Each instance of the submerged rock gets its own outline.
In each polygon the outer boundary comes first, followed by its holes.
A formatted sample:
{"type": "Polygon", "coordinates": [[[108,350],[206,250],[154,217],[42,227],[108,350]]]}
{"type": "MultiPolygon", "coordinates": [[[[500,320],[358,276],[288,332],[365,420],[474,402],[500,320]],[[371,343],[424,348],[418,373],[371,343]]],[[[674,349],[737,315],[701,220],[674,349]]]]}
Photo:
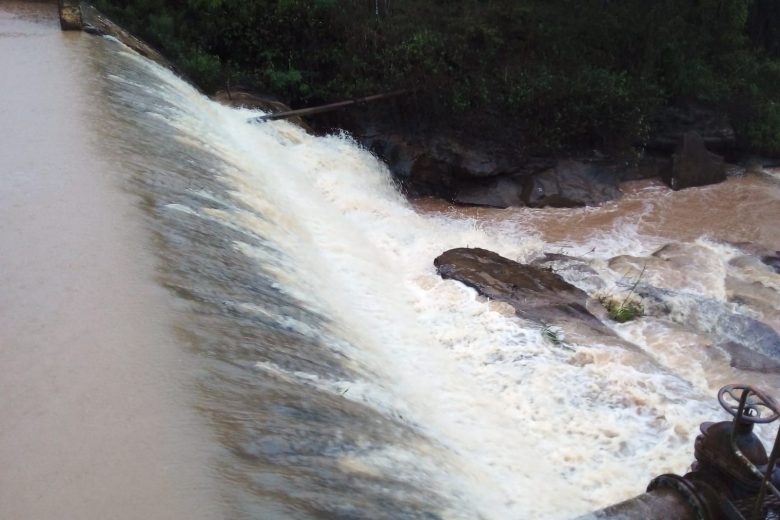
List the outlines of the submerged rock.
{"type": "Polygon", "coordinates": [[[447,251],[434,260],[434,264],[442,278],[457,280],[475,289],[482,295],[491,299],[507,303],[513,307],[518,316],[541,324],[584,324],[587,329],[600,335],[614,336],[613,332],[604,325],[586,308],[589,298],[587,294],[551,271],[536,266],[521,264],[484,249],[476,248],[458,248],[447,251]]]}
{"type": "Polygon", "coordinates": [[[754,371],[764,373],[780,373],[780,360],[771,358],[763,354],[756,352],[743,344],[737,342],[729,341],[716,346],[726,352],[730,358],[730,365],[735,368],[748,371],[754,371]]]}
{"type": "Polygon", "coordinates": [[[665,176],[665,180],[674,191],[690,187],[700,186],[722,182],[726,177],[725,162],[723,157],[708,151],[704,141],[700,135],[692,132],[684,134],[673,155],[671,171],[665,176]]]}
{"type": "Polygon", "coordinates": [[[780,250],[769,249],[761,245],[748,242],[727,242],[725,243],[741,251],[747,255],[759,258],[762,263],[770,268],[776,273],[780,274],[780,250]]]}
{"type": "Polygon", "coordinates": [[[545,253],[542,257],[535,259],[532,263],[532,265],[551,270],[560,276],[569,283],[576,283],[578,287],[584,288],[590,294],[598,293],[606,288],[606,284],[597,271],[591,267],[585,259],[558,253],[545,253]]]}
{"type": "Polygon", "coordinates": [[[766,255],[761,258],[762,262],[773,269],[775,273],[780,274],[780,251],[776,251],[774,255],[766,255]]]}
{"type": "Polygon", "coordinates": [[[634,291],[642,298],[642,305],[647,313],[658,316],[665,316],[673,321],[693,330],[706,335],[719,344],[735,343],[743,346],[747,349],[771,359],[780,361],[780,334],[767,324],[737,311],[732,304],[690,292],[660,288],[647,285],[639,284],[634,291]]]}

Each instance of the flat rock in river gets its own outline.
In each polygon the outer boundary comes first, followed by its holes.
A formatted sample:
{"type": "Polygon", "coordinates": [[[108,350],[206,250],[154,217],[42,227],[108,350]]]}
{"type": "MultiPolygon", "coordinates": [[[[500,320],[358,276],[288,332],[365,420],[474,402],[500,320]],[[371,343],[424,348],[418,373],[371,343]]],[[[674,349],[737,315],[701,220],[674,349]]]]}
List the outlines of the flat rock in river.
{"type": "Polygon", "coordinates": [[[519,317],[544,324],[568,325],[581,330],[583,324],[589,335],[608,336],[616,339],[613,332],[608,328],[586,308],[589,298],[587,294],[551,271],[536,266],[521,264],[484,249],[476,248],[458,248],[447,251],[434,260],[434,264],[442,277],[459,281],[475,289],[483,296],[512,305],[519,317]]]}

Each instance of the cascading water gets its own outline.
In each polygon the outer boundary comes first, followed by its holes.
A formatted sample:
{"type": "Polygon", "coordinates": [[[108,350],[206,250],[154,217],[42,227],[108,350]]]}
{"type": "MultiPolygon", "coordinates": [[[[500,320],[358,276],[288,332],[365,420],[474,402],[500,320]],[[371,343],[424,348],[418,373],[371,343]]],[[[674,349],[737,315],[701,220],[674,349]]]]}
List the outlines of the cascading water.
{"type": "MultiPolygon", "coordinates": [[[[284,121],[252,126],[245,122],[255,112],[227,108],[208,100],[181,79],[109,39],[94,40],[87,57],[100,87],[94,108],[104,149],[111,151],[148,214],[162,260],[160,280],[180,297],[179,335],[203,361],[201,406],[224,448],[219,467],[230,518],[404,518],[565,519],[642,492],[648,480],[659,473],[684,470],[692,458],[692,441],[700,421],[720,416],[711,390],[723,379],[742,374],[697,355],[706,346],[668,318],[613,326],[619,336],[639,346],[633,350],[621,342],[556,345],[545,339],[539,328],[456,282],[440,280],[431,261],[448,248],[480,246],[521,262],[561,248],[583,255],[595,248],[591,262],[607,290],[618,290],[621,274],[606,263],[615,254],[648,254],[668,241],[640,229],[642,219],[617,218],[614,226],[575,238],[545,237],[540,219],[569,215],[583,230],[590,215],[619,208],[508,213],[483,215],[411,206],[397,191],[385,166],[346,136],[315,137],[284,121]]],[[[735,253],[730,246],[702,239],[702,246],[724,270],[735,253]]],[[[724,301],[723,287],[708,296],[724,301]]]]}

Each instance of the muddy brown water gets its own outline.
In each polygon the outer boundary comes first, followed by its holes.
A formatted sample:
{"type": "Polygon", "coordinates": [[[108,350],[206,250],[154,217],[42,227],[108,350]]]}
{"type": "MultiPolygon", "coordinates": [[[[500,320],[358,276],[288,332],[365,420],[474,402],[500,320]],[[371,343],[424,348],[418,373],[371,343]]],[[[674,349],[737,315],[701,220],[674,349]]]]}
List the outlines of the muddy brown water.
{"type": "Polygon", "coordinates": [[[175,313],[172,301],[155,280],[156,263],[140,213],[122,187],[121,170],[94,145],[101,115],[91,110],[93,85],[85,61],[95,41],[80,33],[60,33],[55,4],[0,2],[0,271],[0,517],[7,519],[102,518],[220,518],[220,499],[209,475],[210,433],[193,409],[192,383],[182,376],[191,364],[169,327],[175,313]]]}
{"type": "MultiPolygon", "coordinates": [[[[474,218],[480,221],[505,225],[509,228],[540,235],[546,242],[564,247],[568,244],[582,244],[593,238],[610,233],[630,239],[636,236],[655,242],[670,241],[689,241],[704,236],[723,241],[756,243],[773,252],[780,248],[780,185],[772,175],[780,175],[773,171],[730,177],[725,183],[673,193],[659,180],[634,181],[622,184],[623,198],[600,207],[568,210],[512,208],[506,210],[475,207],[455,207],[437,199],[420,199],[415,205],[422,210],[439,213],[458,218],[474,218]],[[629,227],[628,233],[620,228],[629,227]]],[[[634,252],[640,253],[647,248],[639,247],[634,252]]]]}

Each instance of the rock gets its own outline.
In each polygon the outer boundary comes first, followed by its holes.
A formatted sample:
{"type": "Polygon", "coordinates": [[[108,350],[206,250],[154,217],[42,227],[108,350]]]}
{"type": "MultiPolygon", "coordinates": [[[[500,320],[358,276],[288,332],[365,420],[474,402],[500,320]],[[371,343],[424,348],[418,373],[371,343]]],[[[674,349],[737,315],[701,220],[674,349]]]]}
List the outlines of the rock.
{"type": "Polygon", "coordinates": [[[764,264],[772,268],[774,272],[780,274],[780,251],[776,251],[774,255],[767,255],[762,257],[761,260],[764,264]]]}
{"type": "Polygon", "coordinates": [[[485,206],[499,208],[504,208],[516,206],[524,206],[523,193],[526,181],[523,177],[500,177],[483,183],[475,182],[461,186],[453,198],[453,202],[469,205],[485,206]]]}
{"type": "Polygon", "coordinates": [[[596,205],[620,197],[621,193],[618,187],[619,173],[616,168],[593,163],[587,163],[571,160],[561,160],[553,167],[535,174],[503,176],[481,181],[475,180],[468,184],[462,182],[452,201],[458,203],[506,208],[512,206],[549,207],[579,207],[596,205]]]}
{"type": "Polygon", "coordinates": [[[666,172],[670,171],[672,162],[669,156],[661,156],[657,155],[643,154],[636,164],[627,165],[619,174],[619,179],[621,182],[647,179],[652,178],[662,177],[666,172]]]}
{"type": "MultiPolygon", "coordinates": [[[[260,110],[267,113],[272,113],[289,111],[292,109],[285,104],[277,100],[261,96],[247,91],[241,88],[217,91],[212,98],[224,105],[240,108],[246,108],[260,110]]],[[[302,127],[308,131],[311,129],[308,126],[299,116],[287,118],[286,120],[297,125],[302,127]]]]}
{"type": "Polygon", "coordinates": [[[721,182],[726,179],[724,158],[708,151],[702,138],[697,133],[687,133],[682,138],[673,156],[671,172],[664,179],[673,190],[677,190],[697,186],[701,186],[721,182]]]}
{"type": "Polygon", "coordinates": [[[555,167],[531,177],[526,186],[523,195],[524,202],[530,207],[575,207],[595,205],[621,197],[621,193],[618,187],[618,176],[616,171],[594,164],[588,164],[571,160],[558,161],[555,167]]]}
{"type": "Polygon", "coordinates": [[[434,260],[434,264],[442,278],[456,280],[475,289],[482,295],[494,300],[506,303],[512,306],[518,316],[542,324],[553,324],[558,326],[575,325],[583,325],[592,334],[614,337],[612,332],[587,310],[586,305],[589,301],[588,295],[549,270],[530,265],[526,265],[510,260],[490,251],[477,248],[458,248],[447,251],[434,260]]]}
{"type": "Polygon", "coordinates": [[[780,361],[780,335],[772,327],[761,321],[735,311],[733,305],[722,301],[688,292],[676,290],[665,289],[639,283],[634,292],[641,298],[646,313],[656,316],[666,316],[673,321],[693,330],[706,335],[719,344],[737,343],[752,351],[773,360],[780,361]]]}
{"type": "Polygon", "coordinates": [[[729,341],[717,346],[728,354],[730,358],[730,365],[735,368],[748,371],[755,371],[763,373],[780,373],[780,361],[771,358],[760,353],[754,351],[740,343],[729,341]]]}
{"type": "Polygon", "coordinates": [[[597,271],[590,266],[587,261],[581,258],[555,253],[546,253],[543,257],[535,259],[532,263],[532,265],[551,270],[568,282],[584,288],[590,294],[601,292],[606,288],[606,284],[597,271]]]}
{"type": "Polygon", "coordinates": [[[746,254],[756,258],[763,264],[773,270],[775,273],[780,274],[780,250],[770,249],[758,244],[747,242],[725,242],[726,244],[735,248],[746,254]]]}
{"type": "Polygon", "coordinates": [[[686,133],[696,133],[701,136],[704,143],[708,148],[728,155],[737,149],[736,134],[726,115],[716,109],[693,103],[672,105],[662,110],[652,118],[650,123],[651,129],[649,138],[645,146],[650,150],[671,153],[686,133]]]}
{"type": "Polygon", "coordinates": [[[410,196],[438,196],[454,202],[501,207],[518,205],[521,201],[519,195],[523,188],[522,178],[547,169],[555,163],[550,160],[530,158],[521,152],[487,138],[483,140],[446,133],[438,133],[434,136],[416,137],[390,132],[380,132],[374,136],[362,138],[363,144],[385,162],[410,196]]]}
{"type": "Polygon", "coordinates": [[[80,2],[77,0],[59,0],[59,16],[61,28],[63,30],[82,30],[83,26],[82,16],[80,2]]]}

